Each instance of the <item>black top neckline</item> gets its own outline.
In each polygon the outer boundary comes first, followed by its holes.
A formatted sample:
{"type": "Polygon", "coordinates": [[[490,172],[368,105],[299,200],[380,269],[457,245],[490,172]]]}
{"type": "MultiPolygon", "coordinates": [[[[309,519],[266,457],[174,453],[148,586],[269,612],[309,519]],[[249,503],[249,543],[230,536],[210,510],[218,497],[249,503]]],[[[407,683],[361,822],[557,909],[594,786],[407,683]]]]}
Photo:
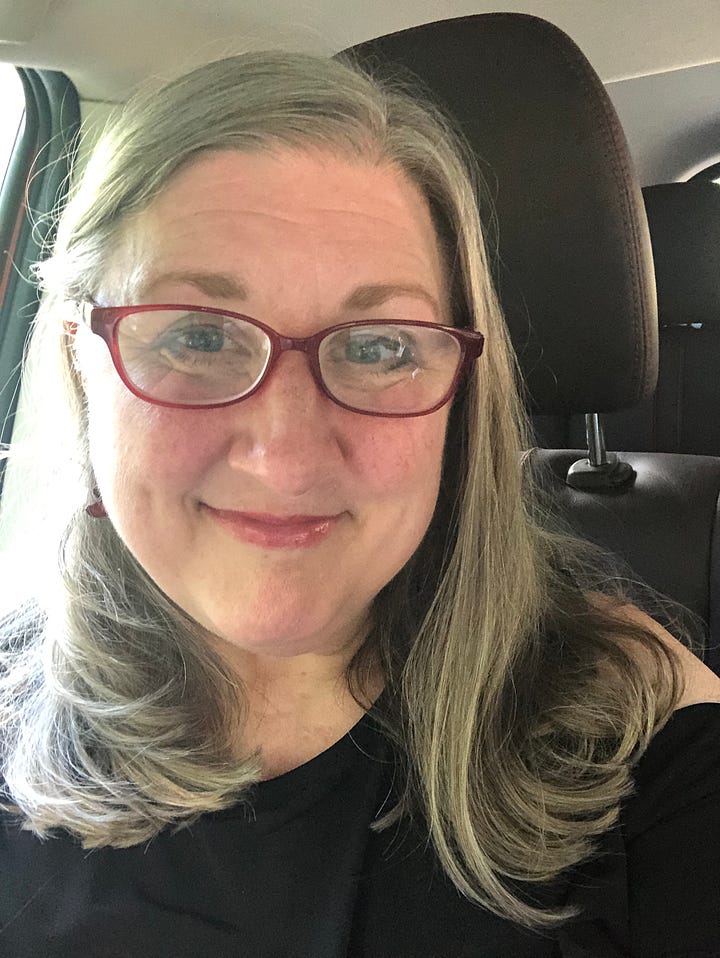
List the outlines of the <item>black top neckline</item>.
{"type": "MultiPolygon", "coordinates": [[[[369,709],[341,738],[317,755],[298,766],[276,777],[255,783],[251,788],[249,800],[253,810],[250,814],[245,801],[220,811],[207,813],[214,819],[280,814],[284,816],[297,814],[303,811],[336,785],[356,758],[358,750],[380,766],[392,766],[392,759],[388,744],[369,709]]],[[[720,708],[720,702],[703,702],[688,705],[674,711],[664,726],[653,738],[638,764],[655,751],[666,737],[671,737],[675,728],[683,724],[682,713],[709,717],[713,711],[720,708]]]]}
{"type": "MultiPolygon", "coordinates": [[[[302,812],[341,781],[348,768],[353,765],[358,751],[380,766],[392,766],[392,760],[387,743],[369,710],[339,739],[317,755],[298,766],[273,778],[260,781],[251,786],[249,801],[253,810],[249,817],[270,815],[279,813],[285,816],[302,812]]],[[[238,816],[248,817],[247,802],[219,811],[208,814],[215,819],[232,818],[238,816]]]]}

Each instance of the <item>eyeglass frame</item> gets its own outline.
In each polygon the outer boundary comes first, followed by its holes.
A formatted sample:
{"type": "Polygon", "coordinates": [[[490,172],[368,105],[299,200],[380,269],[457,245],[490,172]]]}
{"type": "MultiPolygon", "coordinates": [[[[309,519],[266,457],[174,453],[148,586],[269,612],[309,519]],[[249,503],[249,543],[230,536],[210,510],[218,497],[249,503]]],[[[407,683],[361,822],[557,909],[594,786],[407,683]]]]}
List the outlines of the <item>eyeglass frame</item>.
{"type": "MultiPolygon", "coordinates": [[[[482,333],[423,321],[392,319],[375,319],[352,321],[327,327],[307,337],[286,337],[254,317],[221,308],[183,304],[145,304],[105,307],[89,302],[77,302],[83,324],[106,343],[115,369],[124,385],[133,395],[149,404],[168,408],[187,409],[208,409],[221,408],[238,403],[254,395],[267,380],[285,351],[299,351],[305,353],[312,376],[321,393],[339,406],[357,414],[385,418],[414,418],[431,414],[446,405],[456,393],[461,380],[472,368],[472,363],[482,355],[486,339],[482,333]],[[233,399],[210,403],[180,403],[154,399],[143,392],[130,380],[123,364],[118,343],[117,330],[120,323],[125,317],[134,313],[160,311],[184,310],[207,314],[225,316],[246,322],[263,331],[270,341],[270,350],[265,370],[257,383],[247,392],[233,399]],[[456,372],[448,389],[441,400],[425,411],[408,413],[390,413],[362,410],[343,402],[333,395],[325,385],[319,361],[319,346],[329,334],[344,329],[393,324],[440,330],[453,336],[459,344],[461,352],[456,372]]],[[[66,323],[66,329],[71,334],[75,332],[77,323],[66,323]]]]}

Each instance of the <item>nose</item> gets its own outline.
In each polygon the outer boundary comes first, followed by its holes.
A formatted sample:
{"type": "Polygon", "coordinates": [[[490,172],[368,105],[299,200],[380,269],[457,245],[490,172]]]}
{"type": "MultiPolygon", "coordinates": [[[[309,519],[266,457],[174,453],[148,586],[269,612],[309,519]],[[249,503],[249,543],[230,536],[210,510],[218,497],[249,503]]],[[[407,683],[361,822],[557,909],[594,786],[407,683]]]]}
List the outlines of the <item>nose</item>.
{"type": "Polygon", "coordinates": [[[258,479],[273,494],[287,498],[299,498],[328,485],[334,470],[345,454],[340,420],[348,414],[321,392],[312,374],[306,355],[297,351],[289,351],[281,355],[275,367],[256,393],[248,399],[225,409],[233,418],[232,440],[228,456],[230,467],[258,479]]]}

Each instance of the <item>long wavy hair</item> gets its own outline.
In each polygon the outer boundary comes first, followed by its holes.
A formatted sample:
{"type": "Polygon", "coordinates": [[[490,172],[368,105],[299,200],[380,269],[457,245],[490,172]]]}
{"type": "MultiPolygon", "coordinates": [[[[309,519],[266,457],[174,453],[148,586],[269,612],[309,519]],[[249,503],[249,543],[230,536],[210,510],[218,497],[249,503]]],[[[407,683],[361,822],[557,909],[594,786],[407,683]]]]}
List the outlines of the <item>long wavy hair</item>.
{"type": "Polygon", "coordinates": [[[528,928],[554,927],[574,912],[569,908],[543,908],[524,900],[515,882],[545,883],[592,854],[599,838],[618,818],[620,804],[632,791],[631,767],[679,701],[680,677],[672,656],[653,634],[627,622],[617,600],[598,600],[585,549],[571,537],[548,531],[522,452],[529,444],[517,369],[490,279],[477,203],[478,178],[467,145],[437,109],[400,81],[377,81],[349,62],[286,53],[254,53],[210,63],[160,89],[134,97],[105,132],[59,221],[56,249],[38,268],[44,296],[26,363],[25,436],[19,437],[5,514],[23,514],[9,555],[13,571],[23,573],[19,542],[31,543],[24,574],[16,575],[13,607],[1,628],[0,720],[5,809],[21,816],[22,827],[45,839],[55,827],[77,835],[85,847],[125,847],[150,839],[166,827],[184,828],[200,815],[245,801],[249,786],[261,778],[258,753],[240,758],[233,752],[248,711],[242,687],[198,625],[163,594],[127,550],[109,522],[90,520],[84,510],[92,488],[84,397],[63,320],[72,319],[66,303],[93,298],[122,227],[144,209],[179,170],[205,150],[261,151],[281,147],[334,150],[338,155],[395,166],[426,196],[441,242],[452,289],[453,322],[486,333],[487,350],[451,410],[438,508],[417,553],[375,599],[370,636],[346,668],[351,694],[366,708],[372,664],[379,660],[384,672],[386,692],[371,710],[395,747],[401,784],[397,804],[371,826],[381,831],[406,816],[423,820],[440,864],[462,895],[528,928]]]}

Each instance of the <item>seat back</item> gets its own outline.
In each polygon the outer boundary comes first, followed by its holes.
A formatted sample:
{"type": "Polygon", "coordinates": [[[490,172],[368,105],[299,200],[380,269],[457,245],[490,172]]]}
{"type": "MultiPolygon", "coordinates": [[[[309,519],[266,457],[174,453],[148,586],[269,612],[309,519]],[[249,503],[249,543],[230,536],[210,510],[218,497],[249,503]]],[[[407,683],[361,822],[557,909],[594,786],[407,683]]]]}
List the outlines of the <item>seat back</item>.
{"type": "MultiPolygon", "coordinates": [[[[491,192],[479,202],[486,224],[499,224],[488,245],[499,250],[493,265],[495,281],[527,387],[531,414],[568,420],[584,413],[622,413],[652,396],[657,381],[658,325],[650,241],[643,202],[619,121],[599,79],[575,44],[557,28],[537,18],[518,14],[485,14],[426,24],[360,44],[349,52],[376,73],[396,76],[400,67],[418,76],[437,102],[454,118],[476,155],[491,192]]],[[[548,449],[538,452],[554,487],[558,509],[578,531],[624,557],[639,578],[690,608],[708,623],[710,647],[718,645],[714,566],[719,561],[715,517],[720,487],[720,460],[688,456],[630,455],[635,480],[613,489],[579,490],[566,485],[568,467],[584,450],[548,449]]],[[[720,662],[712,650],[707,661],[716,669],[720,662]]]]}
{"type": "MultiPolygon", "coordinates": [[[[720,419],[711,413],[720,407],[720,231],[720,185],[710,180],[694,179],[685,183],[673,183],[647,187],[643,191],[651,235],[658,297],[660,355],[658,383],[651,409],[651,448],[658,451],[720,456],[720,419]]],[[[618,434],[623,437],[622,424],[618,424],[618,434]]]]}
{"type": "MultiPolygon", "coordinates": [[[[656,391],[631,408],[614,411],[603,418],[608,448],[720,456],[720,418],[707,413],[720,407],[720,204],[720,184],[710,179],[694,178],[687,182],[656,185],[642,189],[652,244],[657,291],[659,330],[659,365],[656,391]]],[[[585,431],[584,416],[536,416],[535,425],[539,443],[544,446],[575,448],[584,442],[585,431]]]]}

